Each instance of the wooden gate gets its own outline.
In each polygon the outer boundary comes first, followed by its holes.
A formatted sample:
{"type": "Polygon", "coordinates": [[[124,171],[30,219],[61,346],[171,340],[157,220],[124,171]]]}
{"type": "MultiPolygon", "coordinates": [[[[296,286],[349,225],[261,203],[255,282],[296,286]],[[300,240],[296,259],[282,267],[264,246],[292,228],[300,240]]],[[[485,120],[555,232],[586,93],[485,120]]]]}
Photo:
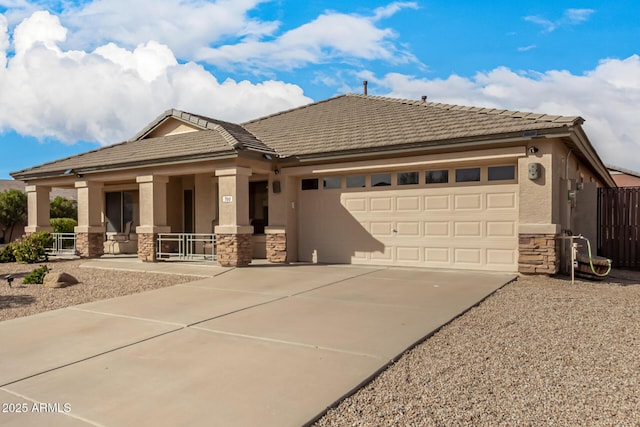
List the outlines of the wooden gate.
{"type": "Polygon", "coordinates": [[[624,188],[599,188],[598,221],[599,226],[598,245],[598,254],[613,260],[613,267],[640,268],[640,187],[628,187],[624,188]]]}

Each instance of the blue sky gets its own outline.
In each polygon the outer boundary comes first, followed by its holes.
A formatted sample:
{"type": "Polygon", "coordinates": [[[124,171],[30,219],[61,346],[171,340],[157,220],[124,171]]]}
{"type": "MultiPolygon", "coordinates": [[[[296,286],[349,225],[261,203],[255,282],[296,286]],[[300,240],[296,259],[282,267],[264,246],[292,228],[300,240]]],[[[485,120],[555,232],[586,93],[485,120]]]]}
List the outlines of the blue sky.
{"type": "Polygon", "coordinates": [[[640,8],[631,0],[566,2],[562,1],[438,1],[394,2],[390,1],[196,0],[138,0],[50,1],[0,0],[0,178],[9,178],[8,172],[128,139],[164,110],[172,107],[237,122],[348,92],[362,92],[362,80],[369,80],[369,94],[418,99],[424,94],[432,101],[523,110],[550,114],[579,115],[586,119],[585,129],[604,162],[640,171],[640,25],[640,8]]]}

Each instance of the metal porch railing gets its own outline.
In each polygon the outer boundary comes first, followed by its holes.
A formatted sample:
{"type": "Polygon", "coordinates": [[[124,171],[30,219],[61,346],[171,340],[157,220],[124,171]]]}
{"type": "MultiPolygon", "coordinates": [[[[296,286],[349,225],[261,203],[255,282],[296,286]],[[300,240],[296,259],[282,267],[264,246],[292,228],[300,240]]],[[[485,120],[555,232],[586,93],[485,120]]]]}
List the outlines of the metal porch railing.
{"type": "Polygon", "coordinates": [[[47,255],[76,255],[76,233],[51,233],[53,240],[53,246],[47,249],[47,255]]]}
{"type": "Polygon", "coordinates": [[[158,233],[157,238],[157,248],[156,259],[161,260],[216,260],[215,239],[215,234],[181,233],[158,233]]]}

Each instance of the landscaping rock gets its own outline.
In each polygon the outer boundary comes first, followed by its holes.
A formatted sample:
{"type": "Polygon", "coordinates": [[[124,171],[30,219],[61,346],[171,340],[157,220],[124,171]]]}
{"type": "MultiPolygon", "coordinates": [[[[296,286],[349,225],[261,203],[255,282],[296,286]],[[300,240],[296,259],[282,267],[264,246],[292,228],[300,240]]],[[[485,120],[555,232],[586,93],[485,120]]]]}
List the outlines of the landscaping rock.
{"type": "Polygon", "coordinates": [[[73,276],[67,273],[63,272],[58,273],[54,272],[50,272],[45,275],[43,282],[43,286],[49,288],[63,288],[72,285],[77,284],[78,280],[73,276]]]}

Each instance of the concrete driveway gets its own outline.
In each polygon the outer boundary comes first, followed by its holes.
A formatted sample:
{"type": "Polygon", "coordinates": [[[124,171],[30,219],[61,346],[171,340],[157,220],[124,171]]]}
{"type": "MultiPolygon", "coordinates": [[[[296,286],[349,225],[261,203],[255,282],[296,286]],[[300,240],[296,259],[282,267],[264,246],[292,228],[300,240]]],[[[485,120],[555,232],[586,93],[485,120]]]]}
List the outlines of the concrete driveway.
{"type": "Polygon", "coordinates": [[[220,275],[190,283],[109,300],[85,304],[0,323],[0,424],[4,426],[237,426],[298,426],[309,422],[335,402],[358,387],[398,355],[514,278],[509,274],[473,273],[378,267],[314,265],[266,266],[220,270],[220,275]]]}

